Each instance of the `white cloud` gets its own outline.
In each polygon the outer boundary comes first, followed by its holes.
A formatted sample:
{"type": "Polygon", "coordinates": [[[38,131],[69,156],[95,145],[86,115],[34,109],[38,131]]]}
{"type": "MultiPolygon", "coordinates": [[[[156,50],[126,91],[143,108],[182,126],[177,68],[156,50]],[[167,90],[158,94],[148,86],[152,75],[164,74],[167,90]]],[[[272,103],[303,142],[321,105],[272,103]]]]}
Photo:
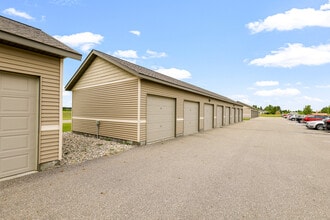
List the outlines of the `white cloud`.
{"type": "Polygon", "coordinates": [[[135,59],[139,58],[137,52],[138,51],[132,50],[118,50],[114,52],[113,55],[120,58],[129,59],[135,59]]]}
{"type": "Polygon", "coordinates": [[[283,89],[265,90],[260,90],[254,93],[255,95],[260,96],[266,97],[273,96],[293,96],[301,94],[299,93],[301,92],[297,89],[291,88],[287,88],[289,89],[283,89]]]}
{"type": "Polygon", "coordinates": [[[330,0],[329,1],[329,2],[323,5],[321,5],[320,10],[330,10],[330,0]]]}
{"type": "Polygon", "coordinates": [[[263,87],[268,86],[275,86],[279,85],[279,82],[277,81],[258,81],[254,84],[257,86],[263,87]]]}
{"type": "Polygon", "coordinates": [[[55,38],[71,47],[79,48],[81,50],[85,52],[87,52],[91,49],[97,44],[100,44],[104,37],[102,35],[96,34],[89,32],[81,32],[83,33],[79,33],[70,35],[59,36],[59,35],[52,36],[55,38]]]}
{"type": "Polygon", "coordinates": [[[317,85],[316,88],[326,89],[330,89],[330,84],[328,85],[317,85]]]}
{"type": "Polygon", "coordinates": [[[283,13],[276,14],[268,17],[263,20],[261,20],[249,23],[245,26],[248,28],[254,33],[258,33],[264,31],[271,31],[275,30],[282,31],[287,31],[295,29],[302,29],[302,28],[315,26],[322,27],[330,27],[330,0],[329,3],[321,6],[319,10],[311,8],[299,9],[294,8],[290,10],[283,13]]]}
{"type": "Polygon", "coordinates": [[[164,68],[161,68],[154,70],[162,74],[169,76],[173,78],[180,79],[184,79],[191,78],[191,73],[189,71],[181,69],[173,68],[166,69],[164,68]]]}
{"type": "Polygon", "coordinates": [[[139,36],[141,35],[141,32],[136,30],[133,30],[129,32],[134,35],[139,36]]]}
{"type": "Polygon", "coordinates": [[[62,95],[64,97],[71,96],[71,91],[66,91],[64,86],[63,88],[62,92],[63,90],[62,95]]]}
{"type": "Polygon", "coordinates": [[[325,101],[319,98],[304,96],[303,97],[304,99],[308,101],[315,102],[325,102],[325,101]]]}
{"type": "Polygon", "coordinates": [[[233,100],[236,100],[242,102],[246,104],[250,104],[251,103],[248,96],[246,95],[239,94],[237,95],[233,95],[229,97],[233,100]]]}
{"type": "Polygon", "coordinates": [[[64,6],[76,4],[78,3],[78,0],[52,0],[51,3],[64,6]]]}
{"type": "MultiPolygon", "coordinates": [[[[118,50],[113,53],[114,56],[125,59],[128,59],[128,61],[132,62],[132,59],[147,59],[160,58],[167,57],[167,54],[164,52],[158,52],[150,50],[148,50],[146,51],[146,55],[139,57],[137,51],[133,50],[118,50]]],[[[133,61],[135,63],[136,61],[137,60],[133,61]]]]}
{"type": "Polygon", "coordinates": [[[4,10],[3,9],[3,13],[9,15],[15,16],[23,18],[30,20],[33,20],[34,18],[28,14],[29,13],[19,11],[14,8],[9,8],[4,10]]]}
{"type": "Polygon", "coordinates": [[[158,52],[150,50],[147,50],[146,53],[148,55],[141,57],[144,59],[156,58],[160,58],[167,57],[167,54],[164,52],[158,52]]]}
{"type": "Polygon", "coordinates": [[[63,96],[62,101],[63,108],[64,107],[71,107],[72,105],[72,92],[70,91],[66,91],[64,87],[63,86],[62,98],[63,96]]]}
{"type": "Polygon", "coordinates": [[[305,47],[304,45],[297,43],[293,44],[288,44],[286,48],[281,48],[276,51],[272,51],[271,54],[265,56],[265,57],[252,60],[249,64],[258,66],[273,67],[280,67],[289,68],[297,66],[302,65],[312,66],[325,64],[330,63],[330,44],[321,45],[317,46],[305,47]]]}

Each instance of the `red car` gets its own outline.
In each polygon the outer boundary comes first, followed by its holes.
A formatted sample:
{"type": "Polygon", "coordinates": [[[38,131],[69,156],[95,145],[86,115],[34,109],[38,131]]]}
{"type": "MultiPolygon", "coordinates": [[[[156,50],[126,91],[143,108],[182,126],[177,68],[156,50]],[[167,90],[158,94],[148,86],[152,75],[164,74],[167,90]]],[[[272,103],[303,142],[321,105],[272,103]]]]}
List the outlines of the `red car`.
{"type": "Polygon", "coordinates": [[[309,121],[313,121],[322,120],[326,118],[327,117],[329,116],[323,115],[308,115],[304,117],[302,121],[303,122],[305,123],[309,121]]]}

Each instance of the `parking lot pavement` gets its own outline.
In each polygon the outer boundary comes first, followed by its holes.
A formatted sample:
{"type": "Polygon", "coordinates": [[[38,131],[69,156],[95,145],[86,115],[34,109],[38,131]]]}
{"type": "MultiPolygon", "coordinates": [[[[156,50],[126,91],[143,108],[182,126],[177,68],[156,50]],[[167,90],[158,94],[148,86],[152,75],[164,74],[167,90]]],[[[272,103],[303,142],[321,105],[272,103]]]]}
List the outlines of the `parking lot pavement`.
{"type": "Polygon", "coordinates": [[[190,136],[177,138],[167,142],[135,148],[122,154],[110,157],[105,157],[78,165],[58,168],[7,181],[0,182],[0,219],[330,219],[330,133],[322,131],[315,132],[281,118],[257,118],[252,120],[190,136]]]}

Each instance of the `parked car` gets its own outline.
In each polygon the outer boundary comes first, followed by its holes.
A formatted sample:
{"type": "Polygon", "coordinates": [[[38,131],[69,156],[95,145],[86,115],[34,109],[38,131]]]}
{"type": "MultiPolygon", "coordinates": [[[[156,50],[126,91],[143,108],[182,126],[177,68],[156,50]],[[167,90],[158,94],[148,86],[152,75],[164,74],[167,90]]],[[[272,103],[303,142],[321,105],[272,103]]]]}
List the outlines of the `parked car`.
{"type": "Polygon", "coordinates": [[[300,122],[304,119],[305,115],[298,115],[298,117],[296,119],[297,122],[300,123],[302,123],[300,122]]]}
{"type": "Polygon", "coordinates": [[[302,121],[303,122],[305,123],[311,121],[319,121],[324,119],[328,117],[329,116],[323,115],[308,115],[304,117],[302,121]]]}
{"type": "Polygon", "coordinates": [[[295,115],[291,115],[288,119],[292,121],[298,121],[300,124],[301,120],[305,117],[305,115],[293,114],[295,115]]]}
{"type": "Polygon", "coordinates": [[[306,127],[310,129],[323,130],[325,129],[325,121],[330,120],[330,118],[328,117],[320,121],[310,121],[306,123],[306,127]]]}
{"type": "Polygon", "coordinates": [[[324,121],[325,125],[324,124],[325,129],[330,130],[330,119],[324,121]]]}
{"type": "Polygon", "coordinates": [[[289,120],[294,121],[295,121],[298,116],[299,115],[292,114],[294,115],[290,115],[288,118],[289,120]]]}

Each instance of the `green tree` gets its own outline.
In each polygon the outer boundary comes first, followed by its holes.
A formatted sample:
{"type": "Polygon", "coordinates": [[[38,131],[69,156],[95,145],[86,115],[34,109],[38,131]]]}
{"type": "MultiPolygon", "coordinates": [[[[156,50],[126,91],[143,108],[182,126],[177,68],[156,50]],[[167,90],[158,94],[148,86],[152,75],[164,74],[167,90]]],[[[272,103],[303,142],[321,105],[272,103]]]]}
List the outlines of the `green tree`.
{"type": "Polygon", "coordinates": [[[330,114],[330,106],[326,107],[325,107],[321,109],[321,113],[325,113],[330,114]]]}
{"type": "Polygon", "coordinates": [[[275,113],[279,114],[281,113],[281,109],[280,106],[275,106],[269,105],[265,107],[264,110],[269,114],[277,114],[275,113]]]}
{"type": "Polygon", "coordinates": [[[279,106],[274,106],[274,110],[272,111],[276,111],[272,114],[281,114],[281,107],[279,106]]]}
{"type": "Polygon", "coordinates": [[[298,114],[303,115],[304,114],[302,110],[297,110],[298,114]]]}
{"type": "Polygon", "coordinates": [[[265,107],[264,110],[267,114],[272,114],[273,108],[273,106],[271,105],[269,105],[265,107]]]}
{"type": "Polygon", "coordinates": [[[306,105],[303,110],[303,114],[307,115],[312,113],[313,112],[311,106],[312,105],[306,105]]]}

